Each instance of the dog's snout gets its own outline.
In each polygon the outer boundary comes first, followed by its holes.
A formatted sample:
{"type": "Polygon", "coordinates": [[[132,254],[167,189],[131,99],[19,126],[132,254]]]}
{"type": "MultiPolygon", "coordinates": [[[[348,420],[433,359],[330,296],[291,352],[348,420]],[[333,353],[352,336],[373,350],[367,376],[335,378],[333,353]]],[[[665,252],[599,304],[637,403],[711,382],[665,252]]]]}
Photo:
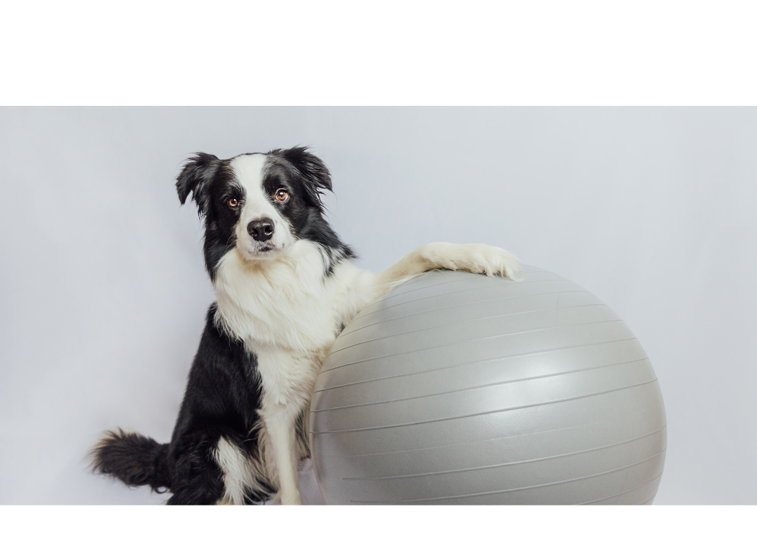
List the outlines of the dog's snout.
{"type": "Polygon", "coordinates": [[[260,241],[262,242],[271,239],[274,232],[274,222],[269,218],[261,218],[250,222],[247,227],[248,232],[255,241],[260,241]]]}

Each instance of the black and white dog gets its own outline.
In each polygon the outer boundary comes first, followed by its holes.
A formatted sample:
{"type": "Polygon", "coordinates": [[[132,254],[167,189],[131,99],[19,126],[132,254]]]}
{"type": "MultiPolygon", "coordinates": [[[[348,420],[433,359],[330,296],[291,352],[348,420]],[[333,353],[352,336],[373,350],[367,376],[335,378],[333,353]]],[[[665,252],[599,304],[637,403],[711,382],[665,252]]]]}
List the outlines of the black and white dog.
{"type": "Polygon", "coordinates": [[[324,219],[320,193],[331,188],[331,176],[322,161],[302,147],[243,155],[226,160],[200,152],[186,165],[176,181],[179,198],[183,204],[191,193],[205,224],[204,256],[218,299],[210,308],[198,351],[190,371],[187,388],[170,444],[162,444],[133,432],[110,431],[93,451],[95,469],[133,486],[144,485],[173,492],[169,504],[260,503],[278,494],[283,504],[302,503],[298,482],[298,462],[309,455],[306,415],[315,380],[324,357],[342,328],[364,307],[409,277],[437,268],[515,277],[520,269],[517,259],[506,251],[492,246],[433,243],[419,248],[379,274],[374,275],[353,266],[353,252],[339,238],[324,219]]]}

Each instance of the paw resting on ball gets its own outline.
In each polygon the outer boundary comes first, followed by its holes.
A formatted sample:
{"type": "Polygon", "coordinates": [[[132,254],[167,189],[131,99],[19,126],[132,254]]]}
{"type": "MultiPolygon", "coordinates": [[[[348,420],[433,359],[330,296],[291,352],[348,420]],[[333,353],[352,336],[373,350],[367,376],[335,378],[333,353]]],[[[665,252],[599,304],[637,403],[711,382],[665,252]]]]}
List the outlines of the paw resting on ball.
{"type": "Polygon", "coordinates": [[[521,266],[519,261],[515,256],[504,249],[483,244],[465,244],[461,245],[448,243],[432,243],[422,247],[421,254],[431,268],[438,268],[482,274],[493,276],[507,277],[516,281],[520,281],[521,266]]]}

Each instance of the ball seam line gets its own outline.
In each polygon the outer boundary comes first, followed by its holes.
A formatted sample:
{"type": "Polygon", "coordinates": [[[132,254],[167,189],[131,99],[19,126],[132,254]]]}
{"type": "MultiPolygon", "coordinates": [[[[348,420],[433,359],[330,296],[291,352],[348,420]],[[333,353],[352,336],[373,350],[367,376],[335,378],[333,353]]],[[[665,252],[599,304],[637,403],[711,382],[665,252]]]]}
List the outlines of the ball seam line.
{"type": "Polygon", "coordinates": [[[604,501],[633,492],[642,488],[648,486],[656,480],[660,478],[664,472],[660,472],[660,473],[653,477],[647,482],[631,489],[629,489],[620,493],[598,499],[589,501],[587,502],[583,502],[578,505],[587,505],[594,504],[599,502],[604,501]]]}
{"type": "MultiPolygon", "coordinates": [[[[473,497],[507,493],[546,487],[570,483],[602,476],[621,471],[640,465],[662,455],[666,452],[666,448],[649,457],[633,464],[611,470],[577,478],[549,483],[503,490],[478,493],[430,498],[406,500],[397,500],[397,503],[413,503],[454,499],[459,499],[473,497]]],[[[385,503],[382,501],[367,501],[351,500],[351,503],[385,503]]]]}
{"type": "Polygon", "coordinates": [[[410,478],[423,477],[487,470],[491,469],[552,460],[604,450],[630,443],[658,434],[666,428],[666,424],[656,430],[634,438],[611,444],[589,449],[538,458],[469,468],[412,474],[392,476],[362,477],[343,477],[342,480],[357,481],[388,480],[410,478]]]}
{"type": "MultiPolygon", "coordinates": [[[[537,329],[482,337],[455,342],[452,344],[470,343],[490,340],[494,339],[544,331],[553,330],[568,327],[566,326],[575,327],[594,325],[602,323],[621,323],[621,327],[625,327],[630,334],[630,331],[622,320],[620,319],[609,321],[602,321],[599,323],[586,323],[578,325],[560,325],[537,329]]],[[[343,364],[327,369],[322,369],[319,373],[323,373],[352,365],[360,364],[384,358],[396,356],[406,355],[412,352],[423,352],[431,350],[447,348],[451,345],[448,343],[445,344],[419,349],[370,357],[363,360],[356,361],[343,364]]]]}
{"type": "MultiPolygon", "coordinates": [[[[534,329],[506,333],[466,340],[468,342],[485,340],[497,337],[502,337],[541,332],[567,326],[575,327],[582,326],[586,326],[609,323],[621,323],[626,324],[619,318],[611,320],[596,321],[572,325],[556,325],[534,329]]],[[[396,336],[384,336],[384,337],[366,341],[338,349],[330,353],[331,356],[348,349],[361,346],[365,344],[378,341],[391,339],[396,336]]],[[[409,332],[403,334],[399,334],[397,337],[407,334],[434,330],[437,328],[428,328],[417,331],[409,332]]],[[[353,363],[361,363],[359,362],[350,362],[353,363]]]]}
{"type": "Polygon", "coordinates": [[[456,442],[449,444],[436,445],[410,449],[376,452],[352,454],[353,455],[335,455],[321,454],[321,457],[342,459],[347,458],[373,457],[387,455],[406,454],[416,452],[425,452],[436,449],[444,449],[454,447],[469,446],[477,444],[495,442],[538,435],[569,431],[583,427],[603,424],[629,418],[630,416],[635,417],[639,414],[649,413],[658,411],[662,408],[661,404],[642,408],[630,413],[617,415],[610,419],[606,419],[576,424],[568,427],[561,427],[550,429],[531,431],[531,432],[498,437],[481,439],[464,442],[456,442]]]}
{"type": "MultiPolygon", "coordinates": [[[[397,297],[435,287],[455,284],[461,281],[471,280],[480,275],[474,274],[467,277],[456,280],[447,281],[413,289],[400,293],[391,292],[387,295],[383,296],[371,303],[362,310],[363,312],[380,303],[384,300],[397,297]]],[[[436,272],[446,272],[444,271],[430,271],[409,280],[415,279],[419,280],[428,274],[436,272]]],[[[483,289],[496,286],[495,284],[480,287],[483,289]]],[[[537,271],[533,273],[546,273],[549,271],[537,271]]],[[[559,281],[557,280],[536,280],[539,281],[559,281]]],[[[366,315],[376,313],[375,311],[371,312],[367,312],[366,315]]],[[[458,271],[449,271],[453,273],[458,271]]],[[[497,284],[502,282],[497,281],[497,284]]],[[[404,304],[409,302],[404,302],[404,304]]]]}
{"type": "Polygon", "coordinates": [[[338,434],[395,428],[413,426],[467,418],[484,415],[549,405],[572,401],[581,399],[603,395],[615,392],[634,388],[654,383],[658,381],[657,377],[648,381],[610,390],[550,401],[501,409],[486,411],[459,416],[455,416],[407,423],[351,429],[347,429],[328,431],[311,431],[311,435],[332,434],[338,434]]]}
{"type": "Polygon", "coordinates": [[[509,380],[498,382],[463,388],[442,392],[438,392],[409,397],[351,405],[314,410],[310,413],[324,412],[376,405],[387,404],[450,394],[472,390],[522,382],[542,379],[606,368],[649,360],[647,356],[641,358],[597,366],[536,376],[509,380]]]}
{"type": "MultiPolygon", "coordinates": [[[[429,299],[449,296],[460,293],[470,293],[472,289],[462,289],[455,291],[439,295],[434,295],[406,301],[384,307],[379,311],[384,311],[407,304],[429,299]]],[[[578,288],[577,291],[589,292],[576,284],[564,279],[557,279],[553,280],[541,280],[530,282],[526,281],[517,283],[518,289],[528,284],[536,284],[552,282],[562,282],[578,288]]],[[[364,313],[370,307],[381,303],[388,300],[393,297],[389,296],[382,298],[366,307],[357,318],[363,318],[373,314],[378,313],[378,311],[371,311],[364,313]]],[[[482,286],[477,289],[497,288],[500,285],[492,284],[487,286],[482,286]]],[[[515,296],[532,296],[530,295],[512,295],[515,296]]],[[[496,283],[501,285],[501,282],[496,283]]]]}
{"type": "MultiPolygon", "coordinates": [[[[340,334],[351,334],[363,329],[381,324],[411,317],[421,316],[428,313],[442,311],[450,309],[456,309],[488,303],[495,302],[502,302],[508,300],[541,296],[560,295],[570,293],[584,293],[598,300],[594,295],[584,290],[574,290],[572,291],[555,291],[544,293],[537,293],[529,295],[515,295],[464,303],[447,306],[430,308],[432,309],[418,311],[410,314],[387,318],[377,322],[362,326],[358,328],[348,331],[346,329],[340,334]]],[[[595,304],[607,305],[604,302],[600,301],[595,304]]],[[[359,320],[359,317],[354,320],[359,320]]]]}
{"type": "MultiPolygon", "coordinates": [[[[585,304],[573,306],[553,307],[506,313],[483,317],[469,317],[464,320],[456,320],[448,323],[436,325],[433,327],[405,332],[397,332],[392,335],[402,335],[421,331],[432,328],[442,328],[448,326],[455,326],[469,322],[480,321],[504,317],[523,315],[534,313],[550,311],[560,312],[565,310],[596,306],[602,306],[614,313],[607,305],[601,302],[585,304]]],[[[480,304],[484,302],[479,302],[462,305],[439,308],[389,320],[384,320],[378,323],[364,326],[347,333],[342,332],[342,335],[351,335],[365,328],[388,323],[407,317],[427,314],[431,311],[441,311],[447,309],[458,309],[472,305],[480,304]]],[[[364,343],[378,340],[384,338],[377,338],[373,340],[365,340],[364,343]]],[[[494,299],[486,302],[501,302],[501,300],[494,299]]],[[[561,293],[553,293],[560,295],[561,293]]]]}
{"type": "MultiPolygon", "coordinates": [[[[570,346],[566,346],[514,354],[503,355],[491,358],[447,366],[439,368],[408,373],[348,383],[317,389],[313,391],[314,394],[340,388],[390,379],[406,377],[451,369],[500,360],[554,352],[570,349],[575,349],[594,346],[610,344],[634,340],[638,340],[635,336],[621,339],[570,346]]],[[[391,355],[387,355],[371,359],[353,363],[353,364],[364,363],[376,359],[402,355],[402,353],[391,355]]]]}

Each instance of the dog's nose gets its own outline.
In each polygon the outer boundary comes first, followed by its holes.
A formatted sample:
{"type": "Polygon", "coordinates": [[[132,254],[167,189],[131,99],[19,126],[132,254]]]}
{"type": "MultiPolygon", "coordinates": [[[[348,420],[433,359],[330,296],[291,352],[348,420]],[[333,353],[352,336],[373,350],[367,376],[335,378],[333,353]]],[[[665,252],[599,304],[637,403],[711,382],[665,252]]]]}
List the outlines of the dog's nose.
{"type": "Polygon", "coordinates": [[[266,241],[270,239],[274,232],[274,222],[269,218],[261,218],[250,222],[247,227],[249,233],[255,241],[266,241]]]}

